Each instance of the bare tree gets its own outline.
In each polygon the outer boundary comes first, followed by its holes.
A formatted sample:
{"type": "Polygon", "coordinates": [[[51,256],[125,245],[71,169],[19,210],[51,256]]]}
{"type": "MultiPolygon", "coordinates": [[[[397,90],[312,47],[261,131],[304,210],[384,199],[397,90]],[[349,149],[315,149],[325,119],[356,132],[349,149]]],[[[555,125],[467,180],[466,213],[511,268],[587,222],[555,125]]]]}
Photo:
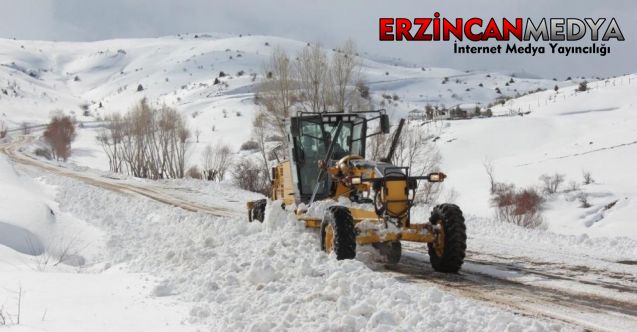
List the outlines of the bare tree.
{"type": "Polygon", "coordinates": [[[43,135],[44,139],[51,148],[52,156],[58,160],[63,159],[65,162],[71,154],[71,143],[76,137],[75,127],[68,115],[63,117],[54,117],[48,125],[43,135]]]}
{"type": "MultiPolygon", "coordinates": [[[[294,92],[296,88],[293,66],[286,52],[282,49],[277,47],[273,51],[271,58],[265,68],[264,78],[259,85],[257,96],[257,101],[260,105],[262,110],[266,116],[267,124],[281,137],[285,137],[287,133],[286,124],[286,120],[290,117],[295,99],[294,92]]],[[[283,142],[287,146],[287,142],[285,139],[283,142]]]]}
{"type": "Polygon", "coordinates": [[[257,143],[259,147],[259,152],[261,156],[263,164],[263,169],[265,173],[268,180],[270,180],[270,176],[268,158],[267,159],[268,153],[266,145],[267,132],[267,128],[266,115],[262,112],[258,112],[253,122],[253,138],[257,143]]]}
{"type": "Polygon", "coordinates": [[[352,108],[352,92],[356,91],[353,87],[359,80],[360,72],[361,68],[356,56],[356,48],[352,40],[348,40],[344,45],[342,49],[336,51],[332,56],[329,71],[329,83],[327,86],[330,90],[334,104],[335,111],[342,112],[352,108]]]}
{"type": "Polygon", "coordinates": [[[489,178],[490,184],[490,194],[492,195],[494,194],[496,189],[495,170],[494,166],[492,161],[490,160],[485,159],[483,162],[483,166],[489,178]]]}
{"type": "Polygon", "coordinates": [[[378,161],[386,157],[391,144],[391,135],[376,135],[371,137],[368,141],[366,148],[367,153],[368,157],[372,160],[378,161]]]}
{"type": "Polygon", "coordinates": [[[218,143],[213,147],[209,145],[205,148],[202,158],[203,164],[203,174],[206,180],[213,181],[223,181],[226,173],[232,162],[232,153],[229,147],[221,143],[218,143]]]}
{"type": "Polygon", "coordinates": [[[112,171],[126,171],[133,176],[156,179],[165,178],[182,178],[185,174],[185,169],[187,141],[190,136],[185,119],[174,109],[165,106],[158,109],[152,109],[144,98],[125,117],[111,116],[107,121],[108,125],[105,132],[100,133],[97,138],[109,157],[112,171]]]}
{"type": "Polygon", "coordinates": [[[590,171],[583,171],[583,183],[586,185],[590,184],[594,182],[595,182],[590,171]]]}
{"type": "Polygon", "coordinates": [[[198,128],[194,130],[196,131],[195,132],[196,142],[199,143],[199,138],[201,134],[201,130],[198,128]]]}
{"type": "Polygon", "coordinates": [[[97,140],[100,144],[105,152],[109,160],[109,169],[113,172],[122,172],[122,153],[121,149],[122,141],[126,127],[123,119],[119,112],[106,117],[106,129],[102,130],[98,133],[97,140]]]}
{"type": "Polygon", "coordinates": [[[411,168],[413,174],[422,175],[438,167],[441,160],[441,155],[432,140],[434,136],[429,132],[428,127],[405,125],[403,129],[401,136],[393,156],[392,162],[396,165],[406,166],[411,168]]]}
{"type": "Polygon", "coordinates": [[[297,57],[296,67],[301,95],[303,96],[303,101],[302,105],[307,111],[314,112],[328,111],[327,107],[330,102],[329,97],[329,84],[328,77],[329,63],[325,52],[319,44],[304,47],[297,57]]]}
{"type": "Polygon", "coordinates": [[[542,188],[543,192],[550,195],[558,192],[561,185],[565,179],[563,174],[556,173],[551,176],[544,174],[539,177],[543,184],[542,188]]]}

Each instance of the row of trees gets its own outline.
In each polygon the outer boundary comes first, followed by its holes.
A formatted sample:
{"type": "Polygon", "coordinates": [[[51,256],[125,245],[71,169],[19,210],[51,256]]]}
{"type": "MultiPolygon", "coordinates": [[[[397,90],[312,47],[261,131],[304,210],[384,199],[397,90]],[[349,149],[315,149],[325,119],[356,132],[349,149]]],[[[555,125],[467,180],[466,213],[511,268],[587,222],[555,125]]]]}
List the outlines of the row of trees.
{"type": "Polygon", "coordinates": [[[107,117],[107,128],[98,134],[97,140],[103,148],[109,160],[110,171],[126,173],[138,177],[155,179],[174,178],[182,178],[185,173],[186,151],[186,142],[190,135],[185,119],[174,109],[166,106],[154,108],[149,105],[146,99],[142,99],[130,112],[123,116],[116,114],[107,117]]]}
{"type": "MultiPolygon", "coordinates": [[[[369,109],[371,104],[369,90],[360,77],[361,64],[357,56],[355,45],[351,40],[338,49],[334,49],[330,56],[319,44],[309,44],[293,57],[280,48],[274,48],[269,61],[265,66],[263,77],[259,83],[255,99],[260,108],[253,122],[253,141],[257,146],[260,161],[256,164],[249,160],[241,160],[237,172],[246,174],[248,178],[260,177],[258,180],[244,181],[238,184],[245,189],[267,193],[270,180],[269,161],[273,159],[269,148],[287,151],[289,143],[287,139],[287,121],[296,111],[317,112],[352,112],[369,109]]],[[[247,177],[242,176],[236,181],[240,182],[247,177]]],[[[276,154],[274,159],[279,159],[276,154]]]]}
{"type": "MultiPolygon", "coordinates": [[[[355,45],[352,41],[348,41],[339,49],[335,49],[331,56],[318,44],[308,45],[293,58],[280,48],[275,48],[269,61],[266,65],[264,74],[257,91],[256,101],[263,116],[254,123],[255,127],[261,126],[283,138],[286,134],[285,121],[297,110],[312,112],[353,112],[359,110],[367,110],[370,106],[368,89],[361,80],[361,64],[357,56],[355,45]]],[[[287,146],[287,142],[282,139],[281,143],[287,146]]]]}

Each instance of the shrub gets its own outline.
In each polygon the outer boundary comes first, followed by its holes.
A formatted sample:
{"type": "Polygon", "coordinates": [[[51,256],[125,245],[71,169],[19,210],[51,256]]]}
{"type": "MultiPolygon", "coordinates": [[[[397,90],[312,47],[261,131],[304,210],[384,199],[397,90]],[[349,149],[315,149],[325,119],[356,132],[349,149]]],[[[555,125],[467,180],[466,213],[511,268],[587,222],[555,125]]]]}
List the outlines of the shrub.
{"type": "Polygon", "coordinates": [[[565,190],[565,192],[576,192],[581,190],[579,183],[578,183],[575,181],[570,181],[565,190]]]}
{"type": "Polygon", "coordinates": [[[142,84],[139,84],[137,88],[137,92],[145,91],[144,90],[144,86],[143,88],[142,84]]]}
{"type": "Polygon", "coordinates": [[[542,196],[538,193],[536,189],[531,187],[522,189],[518,189],[512,184],[508,184],[498,183],[494,194],[491,199],[491,203],[496,209],[496,217],[499,221],[510,223],[527,228],[538,228],[544,226],[543,220],[541,214],[543,202],[542,196]]]}
{"type": "Polygon", "coordinates": [[[63,116],[61,117],[54,117],[48,125],[43,135],[44,139],[50,147],[52,157],[66,161],[71,154],[71,143],[76,137],[75,127],[69,116],[63,116]]]}
{"type": "Polygon", "coordinates": [[[259,148],[259,146],[258,142],[251,140],[245,142],[241,145],[240,150],[244,151],[255,150],[259,148]]]}
{"type": "Polygon", "coordinates": [[[235,183],[239,188],[250,191],[261,193],[265,195],[270,194],[271,186],[268,176],[267,171],[261,168],[249,159],[245,158],[240,161],[234,168],[232,172],[235,183]]]}
{"type": "Polygon", "coordinates": [[[368,86],[362,81],[358,81],[356,84],[356,88],[358,91],[361,97],[361,98],[368,99],[370,98],[370,90],[368,86]]]}
{"type": "Polygon", "coordinates": [[[586,185],[590,184],[595,182],[592,176],[591,172],[587,171],[584,171],[583,174],[583,183],[586,185]]]}
{"type": "Polygon", "coordinates": [[[564,181],[564,175],[556,173],[551,176],[545,174],[539,177],[542,182],[542,191],[547,194],[551,195],[559,191],[559,188],[564,181]]]}
{"type": "Polygon", "coordinates": [[[220,80],[217,78],[215,78],[213,85],[217,85],[220,84],[220,80]]]}
{"type": "Polygon", "coordinates": [[[221,70],[218,77],[221,78],[226,76],[226,74],[222,71],[221,70]]]}
{"type": "Polygon", "coordinates": [[[36,156],[46,158],[47,160],[51,160],[52,158],[50,150],[45,148],[37,148],[34,152],[34,153],[36,156]]]}
{"type": "Polygon", "coordinates": [[[584,193],[585,192],[580,192],[579,194],[578,192],[577,198],[580,203],[580,207],[583,208],[588,208],[592,206],[588,201],[588,194],[584,193]]]}
{"type": "Polygon", "coordinates": [[[232,162],[232,153],[229,146],[219,143],[213,147],[209,145],[205,148],[203,155],[203,165],[204,169],[203,174],[206,180],[213,181],[223,181],[226,173],[232,162]]]}
{"type": "Polygon", "coordinates": [[[587,83],[587,81],[582,81],[584,82],[579,83],[577,90],[578,91],[583,92],[588,90],[587,83]]]}
{"type": "Polygon", "coordinates": [[[188,169],[186,173],[186,177],[194,179],[203,179],[203,177],[202,173],[196,165],[193,165],[188,169]]]}

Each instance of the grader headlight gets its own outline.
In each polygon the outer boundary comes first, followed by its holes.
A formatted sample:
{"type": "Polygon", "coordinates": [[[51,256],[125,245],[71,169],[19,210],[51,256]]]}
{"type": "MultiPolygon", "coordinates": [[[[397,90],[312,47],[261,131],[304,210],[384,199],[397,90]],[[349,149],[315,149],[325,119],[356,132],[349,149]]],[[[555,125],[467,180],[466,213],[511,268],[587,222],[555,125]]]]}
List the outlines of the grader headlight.
{"type": "Polygon", "coordinates": [[[446,175],[445,174],[441,172],[436,172],[438,173],[432,173],[428,174],[428,181],[431,182],[443,182],[446,177],[446,175]]]}

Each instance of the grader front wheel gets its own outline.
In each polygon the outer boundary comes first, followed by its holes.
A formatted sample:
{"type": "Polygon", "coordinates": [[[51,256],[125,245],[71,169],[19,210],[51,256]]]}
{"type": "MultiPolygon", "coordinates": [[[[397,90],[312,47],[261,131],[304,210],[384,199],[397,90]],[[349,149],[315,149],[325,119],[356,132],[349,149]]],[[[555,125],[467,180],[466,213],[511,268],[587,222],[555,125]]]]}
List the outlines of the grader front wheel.
{"type": "Polygon", "coordinates": [[[461,267],[465,258],[466,246],[466,228],[462,212],[459,207],[453,204],[441,204],[434,208],[430,218],[430,222],[435,225],[439,225],[440,229],[436,239],[433,243],[428,243],[428,251],[432,267],[438,272],[457,273],[461,267]]]}
{"type": "Polygon", "coordinates": [[[332,206],[326,211],[321,224],[321,249],[329,254],[335,252],[337,260],[352,259],[356,257],[356,237],[353,219],[348,208],[341,206],[332,206]]]}

